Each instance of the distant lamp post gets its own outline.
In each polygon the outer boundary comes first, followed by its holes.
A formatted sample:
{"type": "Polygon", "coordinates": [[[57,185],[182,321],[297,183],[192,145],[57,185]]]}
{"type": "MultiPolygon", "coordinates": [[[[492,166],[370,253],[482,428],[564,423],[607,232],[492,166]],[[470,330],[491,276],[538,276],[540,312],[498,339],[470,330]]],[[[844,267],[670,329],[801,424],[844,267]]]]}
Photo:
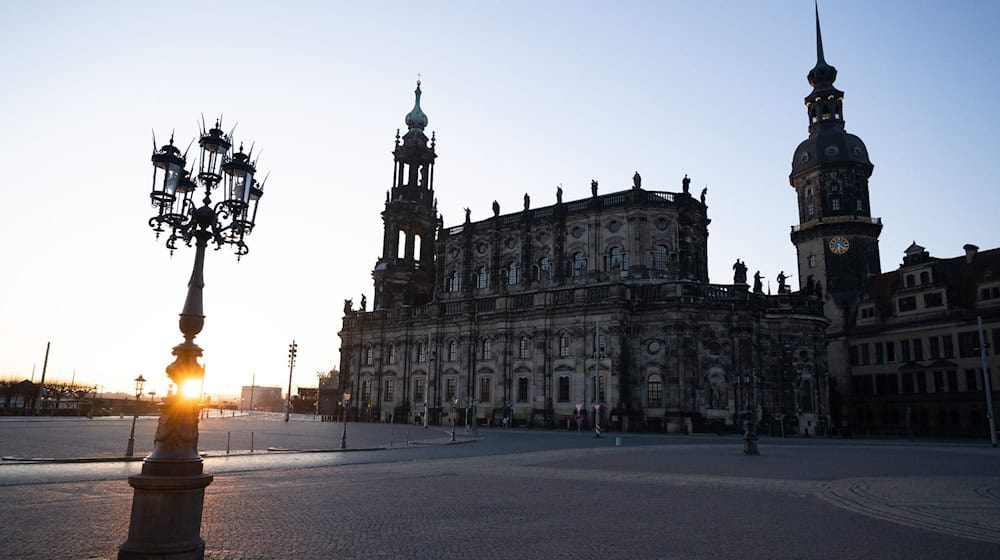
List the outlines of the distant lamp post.
{"type": "Polygon", "coordinates": [[[284,419],[285,422],[289,422],[291,407],[292,409],[292,377],[297,355],[297,344],[294,340],[289,346],[288,359],[289,369],[289,377],[286,407],[286,411],[284,419]]]}
{"type": "Polygon", "coordinates": [[[756,372],[751,370],[745,373],[742,380],[746,397],[744,400],[745,408],[743,415],[745,424],[744,444],[743,453],[746,455],[759,455],[757,443],[758,438],[755,432],[756,416],[756,387],[757,379],[756,372]]]}
{"type": "Polygon", "coordinates": [[[343,430],[341,444],[341,449],[346,449],[347,445],[347,409],[350,403],[351,393],[344,393],[343,396],[342,406],[343,410],[343,430]]]}
{"type": "Polygon", "coordinates": [[[456,397],[451,400],[451,412],[452,422],[451,441],[455,442],[456,438],[457,410],[459,399],[456,397]]]}
{"type": "MultiPolygon", "coordinates": [[[[179,324],[184,341],[173,348],[174,361],[165,370],[174,386],[183,387],[204,377],[204,366],[197,361],[204,354],[194,340],[204,326],[204,316],[202,303],[204,258],[209,241],[218,247],[233,245],[238,260],[249,252],[244,239],[253,231],[258,203],[263,193],[263,182],[255,181],[256,163],[251,152],[244,153],[242,145],[234,151],[232,137],[222,131],[220,121],[207,130],[203,122],[199,141],[200,156],[197,169],[186,170],[187,156],[173,145],[173,139],[158,149],[155,144],[151,160],[154,168],[151,200],[154,214],[148,223],[158,236],[167,233],[166,245],[172,255],[180,242],[195,247],[194,263],[179,324]],[[195,191],[204,190],[200,207],[195,200],[195,191]],[[220,201],[213,203],[212,195],[221,186],[220,201]]],[[[205,544],[200,535],[204,489],[214,478],[203,473],[203,461],[197,450],[199,410],[199,399],[179,391],[167,399],[159,419],[152,453],[144,459],[141,474],[128,477],[134,494],[127,540],[119,548],[118,559],[172,558],[203,559],[205,544]]]]}
{"type": "Polygon", "coordinates": [[[142,394],[144,383],[146,381],[141,374],[134,380],[135,384],[136,404],[135,406],[133,420],[127,445],[126,456],[131,458],[134,454],[134,439],[136,421],[139,413],[140,401],[142,394]]]}

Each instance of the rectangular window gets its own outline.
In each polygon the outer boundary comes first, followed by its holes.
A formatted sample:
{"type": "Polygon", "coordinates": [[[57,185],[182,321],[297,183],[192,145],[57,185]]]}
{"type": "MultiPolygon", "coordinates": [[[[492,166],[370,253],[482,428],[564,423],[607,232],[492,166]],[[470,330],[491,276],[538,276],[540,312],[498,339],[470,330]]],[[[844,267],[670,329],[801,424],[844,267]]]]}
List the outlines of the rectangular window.
{"type": "Polygon", "coordinates": [[[947,359],[954,358],[954,353],[953,338],[950,333],[941,337],[942,343],[942,357],[947,359]]]}
{"type": "Polygon", "coordinates": [[[912,394],[914,390],[913,376],[912,373],[902,373],[902,392],[905,394],[912,394]]]}
{"type": "Polygon", "coordinates": [[[917,361],[921,361],[924,359],[923,350],[922,339],[913,339],[912,341],[914,360],[917,361]]]}
{"type": "Polygon", "coordinates": [[[647,383],[647,406],[653,408],[658,408],[663,406],[663,386],[662,382],[658,376],[651,376],[647,383]]]}
{"type": "Polygon", "coordinates": [[[941,292],[936,292],[934,293],[928,293],[923,296],[925,308],[932,308],[939,307],[943,306],[943,297],[941,292]]]}
{"type": "Polygon", "coordinates": [[[363,403],[367,403],[371,401],[372,388],[372,384],[371,380],[364,380],[362,383],[362,393],[361,398],[363,403]]]}
{"type": "Polygon", "coordinates": [[[953,370],[946,371],[947,391],[952,392],[958,392],[957,375],[957,371],[953,370]]]}
{"type": "Polygon", "coordinates": [[[934,393],[941,393],[946,392],[946,388],[944,379],[944,375],[942,371],[933,371],[934,387],[934,393]]]}
{"type": "Polygon", "coordinates": [[[491,402],[492,384],[492,379],[489,377],[485,377],[480,379],[480,383],[479,400],[480,403],[487,403],[491,402]]]}
{"type": "Polygon", "coordinates": [[[528,394],[529,382],[528,377],[521,377],[518,379],[518,383],[517,402],[528,402],[529,398],[528,394]]]}
{"type": "Polygon", "coordinates": [[[570,392],[569,377],[565,376],[561,376],[559,379],[558,390],[558,402],[569,402],[570,397],[569,394],[570,392]]]}
{"type": "Polygon", "coordinates": [[[875,354],[875,358],[879,364],[885,364],[887,361],[885,354],[885,349],[883,343],[879,342],[874,344],[875,354]]]}
{"type": "Polygon", "coordinates": [[[917,384],[917,393],[927,393],[926,374],[927,373],[923,371],[919,371],[914,373],[916,380],[917,384]]]}
{"type": "Polygon", "coordinates": [[[529,356],[529,342],[527,337],[520,337],[519,344],[518,357],[522,359],[527,359],[529,356]]]}
{"type": "Polygon", "coordinates": [[[394,379],[385,379],[384,383],[383,402],[393,402],[394,398],[394,379]]]}
{"type": "Polygon", "coordinates": [[[597,379],[597,383],[598,385],[597,389],[598,401],[602,403],[605,402],[605,386],[604,375],[599,375],[597,379]]]}
{"type": "Polygon", "coordinates": [[[979,377],[977,369],[967,369],[964,371],[965,377],[965,390],[968,392],[975,392],[979,390],[979,385],[978,381],[979,377]]]}
{"type": "Polygon", "coordinates": [[[929,338],[929,350],[931,359],[938,359],[941,357],[940,350],[940,342],[938,337],[934,336],[929,338]]]}
{"type": "Polygon", "coordinates": [[[452,377],[446,380],[446,400],[451,401],[456,397],[457,391],[457,379],[452,377]]]}
{"type": "Polygon", "coordinates": [[[490,339],[484,339],[482,343],[482,360],[492,360],[492,344],[490,339]]]}
{"type": "Polygon", "coordinates": [[[426,362],[426,346],[422,343],[418,343],[417,348],[417,362],[426,362]]]}
{"type": "Polygon", "coordinates": [[[958,335],[959,357],[965,358],[970,357],[975,357],[979,356],[979,340],[978,331],[959,332],[958,335]]]}
{"type": "Polygon", "coordinates": [[[559,338],[559,358],[565,358],[569,356],[569,340],[568,335],[563,334],[559,338]]]}
{"type": "MultiPolygon", "coordinates": [[[[834,211],[839,211],[840,209],[840,199],[838,198],[835,198],[831,199],[831,209],[834,211]]],[[[829,115],[824,115],[825,119],[829,115]]]]}
{"type": "Polygon", "coordinates": [[[448,361],[457,361],[457,345],[455,341],[450,341],[448,345],[448,349],[447,353],[448,361]]]}
{"type": "Polygon", "coordinates": [[[902,297],[897,300],[898,308],[898,312],[905,312],[912,311],[916,309],[916,296],[909,296],[907,297],[902,297]]]}
{"type": "Polygon", "coordinates": [[[423,402],[425,399],[425,381],[423,377],[415,377],[414,396],[414,402],[423,402]]]}
{"type": "Polygon", "coordinates": [[[901,340],[900,343],[900,348],[901,360],[905,362],[911,361],[912,357],[910,349],[910,340],[901,340]]]}
{"type": "Polygon", "coordinates": [[[886,362],[896,362],[895,341],[887,341],[886,344],[886,362]]]}

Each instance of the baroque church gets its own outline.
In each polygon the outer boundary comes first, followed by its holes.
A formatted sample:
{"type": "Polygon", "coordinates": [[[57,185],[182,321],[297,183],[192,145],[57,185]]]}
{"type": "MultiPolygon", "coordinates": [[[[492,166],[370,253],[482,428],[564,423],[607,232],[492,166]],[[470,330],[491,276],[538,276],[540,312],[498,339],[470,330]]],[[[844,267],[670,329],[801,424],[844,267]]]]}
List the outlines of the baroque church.
{"type": "Polygon", "coordinates": [[[794,292],[782,279],[778,294],[764,294],[758,278],[750,288],[744,263],[735,262],[733,284],[709,283],[707,245],[709,220],[705,191],[694,197],[686,175],[677,191],[644,188],[638,171],[629,186],[601,195],[597,181],[591,182],[591,197],[564,201],[560,187],[554,204],[534,208],[526,193],[522,210],[503,215],[495,202],[492,217],[474,223],[467,208],[464,223],[446,227],[437,211],[434,184],[436,141],[424,133],[429,122],[420,105],[422,91],[418,81],[413,109],[404,117],[408,131],[394,143],[394,175],[382,213],[384,232],[381,254],[373,269],[374,297],[372,309],[345,301],[340,368],[344,392],[352,393],[348,415],[363,420],[557,427],[598,424],[612,429],[680,432],[736,430],[748,415],[781,433],[825,433],[830,419],[822,287],[812,284],[794,292]]]}

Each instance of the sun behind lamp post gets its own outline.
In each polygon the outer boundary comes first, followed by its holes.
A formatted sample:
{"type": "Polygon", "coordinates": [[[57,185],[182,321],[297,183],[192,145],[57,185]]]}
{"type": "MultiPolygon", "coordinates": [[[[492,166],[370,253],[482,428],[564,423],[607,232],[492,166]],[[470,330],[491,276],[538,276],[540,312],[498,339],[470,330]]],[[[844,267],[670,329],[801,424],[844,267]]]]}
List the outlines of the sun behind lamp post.
{"type": "Polygon", "coordinates": [[[134,455],[135,427],[139,411],[140,401],[145,381],[145,380],[141,374],[133,381],[135,382],[136,404],[134,412],[133,420],[127,445],[126,456],[131,457],[134,455]]]}
{"type": "Polygon", "coordinates": [[[172,255],[179,241],[196,248],[194,262],[179,326],[185,340],[173,348],[174,362],[166,367],[166,372],[179,391],[167,398],[158,422],[152,453],[144,459],[141,474],[128,477],[134,492],[128,539],[119,548],[118,559],[158,558],[174,560],[203,559],[205,544],[200,535],[204,490],[214,477],[203,473],[203,462],[197,450],[199,409],[198,399],[187,390],[204,377],[204,366],[197,362],[203,351],[194,341],[204,325],[202,298],[205,249],[211,241],[218,249],[227,244],[233,246],[238,260],[249,251],[244,239],[253,231],[258,202],[263,193],[263,183],[255,181],[256,161],[252,159],[253,147],[245,154],[242,145],[234,151],[231,134],[224,134],[218,121],[207,131],[203,122],[199,141],[200,155],[197,173],[186,169],[186,154],[175,148],[172,136],[169,143],[157,150],[154,138],[152,204],[155,214],[148,222],[158,236],[168,233],[166,244],[172,255]],[[213,204],[212,192],[222,186],[221,200],[213,204]],[[204,189],[201,207],[194,201],[197,189],[204,189]]]}

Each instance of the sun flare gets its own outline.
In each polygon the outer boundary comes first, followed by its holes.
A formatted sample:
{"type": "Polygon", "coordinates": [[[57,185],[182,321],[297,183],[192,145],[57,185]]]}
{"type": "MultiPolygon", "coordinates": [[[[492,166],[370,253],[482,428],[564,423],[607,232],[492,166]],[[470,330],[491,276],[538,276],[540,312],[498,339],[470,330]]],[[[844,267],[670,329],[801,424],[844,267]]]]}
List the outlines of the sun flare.
{"type": "Polygon", "coordinates": [[[185,381],[181,387],[180,393],[185,398],[196,399],[200,396],[202,388],[202,379],[191,379],[186,381],[185,381]]]}

